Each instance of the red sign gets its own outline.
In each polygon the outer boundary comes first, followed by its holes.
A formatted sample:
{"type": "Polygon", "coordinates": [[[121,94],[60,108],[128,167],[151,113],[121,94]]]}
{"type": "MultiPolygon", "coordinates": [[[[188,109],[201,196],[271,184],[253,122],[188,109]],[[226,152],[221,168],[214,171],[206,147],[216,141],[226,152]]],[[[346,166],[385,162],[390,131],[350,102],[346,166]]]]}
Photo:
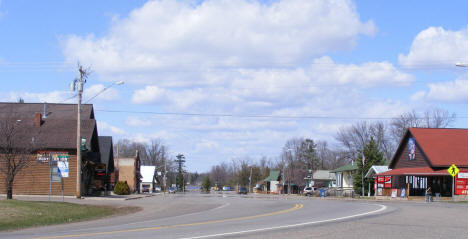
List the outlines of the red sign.
{"type": "Polygon", "coordinates": [[[455,194],[458,195],[468,195],[468,171],[460,171],[455,177],[455,194]]]}
{"type": "Polygon", "coordinates": [[[391,188],[392,176],[380,176],[375,179],[375,183],[377,186],[377,188],[391,188]]]}
{"type": "Polygon", "coordinates": [[[385,176],[384,187],[387,188],[391,188],[392,180],[392,176],[385,176]]]}

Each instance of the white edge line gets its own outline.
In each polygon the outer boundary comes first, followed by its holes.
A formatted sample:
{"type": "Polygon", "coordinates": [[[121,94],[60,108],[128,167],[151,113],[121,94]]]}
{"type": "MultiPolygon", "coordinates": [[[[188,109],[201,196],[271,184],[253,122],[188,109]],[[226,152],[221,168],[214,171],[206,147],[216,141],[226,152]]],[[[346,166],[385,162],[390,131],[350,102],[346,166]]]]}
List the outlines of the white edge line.
{"type": "Polygon", "coordinates": [[[280,226],[255,229],[248,230],[242,231],[232,232],[216,234],[200,236],[184,238],[180,238],[183,239],[195,239],[206,238],[223,236],[241,234],[256,232],[263,231],[274,230],[286,228],[297,227],[301,226],[321,223],[328,222],[343,220],[351,218],[359,217],[376,213],[383,211],[387,209],[388,208],[384,205],[376,204],[381,207],[380,208],[376,210],[369,212],[362,213],[353,215],[336,218],[328,219],[324,220],[314,221],[302,223],[287,225],[280,226]]]}

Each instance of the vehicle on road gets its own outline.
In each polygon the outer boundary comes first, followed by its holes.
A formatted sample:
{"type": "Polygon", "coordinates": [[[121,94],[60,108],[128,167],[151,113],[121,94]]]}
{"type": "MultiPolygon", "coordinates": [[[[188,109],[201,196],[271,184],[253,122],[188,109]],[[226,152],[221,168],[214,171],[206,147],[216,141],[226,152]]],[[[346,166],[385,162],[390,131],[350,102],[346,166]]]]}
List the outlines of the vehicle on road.
{"type": "Polygon", "coordinates": [[[168,190],[169,193],[174,193],[175,194],[177,190],[176,189],[175,187],[169,187],[168,190]]]}
{"type": "Polygon", "coordinates": [[[223,186],[223,191],[230,191],[231,190],[230,186],[223,186]]]}
{"type": "Polygon", "coordinates": [[[304,187],[303,194],[306,196],[311,196],[314,192],[315,191],[313,187],[306,187],[305,189],[304,187]]]}
{"type": "Polygon", "coordinates": [[[246,195],[247,193],[247,188],[246,187],[242,187],[240,188],[238,193],[241,194],[242,194],[246,195]]]}

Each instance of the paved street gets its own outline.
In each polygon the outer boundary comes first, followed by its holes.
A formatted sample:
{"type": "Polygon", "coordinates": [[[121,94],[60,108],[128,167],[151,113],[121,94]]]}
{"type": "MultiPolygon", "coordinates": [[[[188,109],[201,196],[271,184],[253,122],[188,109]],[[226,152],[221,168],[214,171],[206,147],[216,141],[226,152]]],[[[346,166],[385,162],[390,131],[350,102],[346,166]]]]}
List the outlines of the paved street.
{"type": "Polygon", "coordinates": [[[236,238],[361,238],[372,236],[383,238],[465,238],[464,229],[468,219],[464,216],[468,208],[467,204],[410,202],[375,202],[295,197],[240,196],[232,194],[225,195],[177,194],[176,195],[156,196],[134,200],[81,200],[80,203],[126,205],[136,205],[144,208],[142,211],[129,215],[92,221],[29,229],[12,232],[0,233],[0,238],[196,238],[217,238],[221,237],[236,238]]]}

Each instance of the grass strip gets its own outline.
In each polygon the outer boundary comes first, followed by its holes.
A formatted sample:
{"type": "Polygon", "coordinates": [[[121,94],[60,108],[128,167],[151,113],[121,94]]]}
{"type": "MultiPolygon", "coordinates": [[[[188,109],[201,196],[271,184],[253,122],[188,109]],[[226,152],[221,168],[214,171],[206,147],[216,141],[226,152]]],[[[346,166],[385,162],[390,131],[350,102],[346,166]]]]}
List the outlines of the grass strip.
{"type": "Polygon", "coordinates": [[[0,200],[0,231],[20,229],[28,227],[42,226],[47,225],[66,223],[95,219],[116,214],[124,214],[138,211],[139,209],[135,207],[115,207],[107,206],[85,205],[62,202],[26,201],[13,200],[0,200]]]}

